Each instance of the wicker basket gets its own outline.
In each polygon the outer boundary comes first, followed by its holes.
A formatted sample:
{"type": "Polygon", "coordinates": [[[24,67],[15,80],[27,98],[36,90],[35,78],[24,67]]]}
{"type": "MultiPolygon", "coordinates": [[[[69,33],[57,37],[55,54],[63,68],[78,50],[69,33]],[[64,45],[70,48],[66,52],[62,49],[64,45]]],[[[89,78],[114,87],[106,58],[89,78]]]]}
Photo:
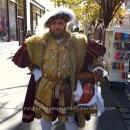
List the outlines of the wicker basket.
{"type": "MultiPolygon", "coordinates": [[[[77,113],[88,114],[92,114],[97,113],[96,104],[95,104],[92,106],[77,106],[75,103],[73,107],[72,106],[72,111],[77,113]]],[[[83,81],[84,83],[88,83],[95,84],[95,76],[93,72],[81,72],[76,74],[76,79],[79,80],[83,81]]]]}
{"type": "Polygon", "coordinates": [[[95,76],[93,72],[81,72],[76,74],[76,79],[78,80],[85,81],[85,82],[94,84],[95,82],[95,76]]]}

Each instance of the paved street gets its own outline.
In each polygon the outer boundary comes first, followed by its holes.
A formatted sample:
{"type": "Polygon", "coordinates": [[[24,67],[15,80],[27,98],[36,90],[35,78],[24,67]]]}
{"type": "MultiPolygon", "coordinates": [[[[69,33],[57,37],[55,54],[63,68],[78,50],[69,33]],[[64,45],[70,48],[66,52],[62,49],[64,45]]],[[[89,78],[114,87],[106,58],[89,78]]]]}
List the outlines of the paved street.
{"type": "Polygon", "coordinates": [[[19,46],[19,42],[17,41],[13,41],[9,42],[0,42],[0,55],[10,51],[14,51],[13,50],[18,48],[19,46]]]}
{"type": "MultiPolygon", "coordinates": [[[[22,112],[20,108],[22,107],[25,95],[27,88],[27,86],[30,75],[28,75],[28,69],[22,69],[17,67],[11,60],[16,50],[16,48],[14,51],[12,50],[7,53],[7,52],[0,55],[0,70],[1,74],[0,79],[0,109],[0,130],[41,130],[39,120],[34,120],[32,123],[28,124],[22,123],[21,120],[22,112]]],[[[125,91],[122,91],[121,88],[120,84],[115,84],[115,86],[111,89],[113,90],[109,90],[108,86],[106,86],[106,82],[103,82],[102,93],[103,98],[104,98],[106,110],[102,115],[101,117],[97,118],[91,118],[91,120],[87,122],[85,128],[79,129],[80,130],[130,130],[130,100],[130,91],[129,86],[127,86],[125,91]]],[[[57,121],[53,122],[53,126],[52,130],[65,130],[64,125],[64,124],[57,121]]]]}

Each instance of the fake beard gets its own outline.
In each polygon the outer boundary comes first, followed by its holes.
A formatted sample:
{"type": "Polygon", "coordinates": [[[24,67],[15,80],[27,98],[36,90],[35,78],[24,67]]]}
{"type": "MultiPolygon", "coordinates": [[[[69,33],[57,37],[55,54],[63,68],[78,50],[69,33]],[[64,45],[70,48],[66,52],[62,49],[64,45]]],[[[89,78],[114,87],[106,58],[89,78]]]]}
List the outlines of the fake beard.
{"type": "Polygon", "coordinates": [[[55,39],[59,39],[63,38],[66,32],[66,30],[65,28],[62,32],[58,33],[52,32],[51,28],[50,30],[49,33],[50,31],[50,36],[55,39]]]}

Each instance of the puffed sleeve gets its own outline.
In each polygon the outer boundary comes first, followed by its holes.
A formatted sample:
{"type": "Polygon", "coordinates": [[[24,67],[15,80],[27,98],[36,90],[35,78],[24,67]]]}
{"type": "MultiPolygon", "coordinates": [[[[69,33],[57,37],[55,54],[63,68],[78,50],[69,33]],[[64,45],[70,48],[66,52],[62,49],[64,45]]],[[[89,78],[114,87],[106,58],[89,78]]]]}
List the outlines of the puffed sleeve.
{"type": "Polygon", "coordinates": [[[104,55],[106,51],[106,48],[104,46],[100,45],[94,41],[88,41],[87,52],[84,60],[84,64],[82,70],[83,71],[84,71],[88,70],[88,66],[95,66],[93,67],[97,66],[102,65],[100,66],[104,65],[98,60],[99,57],[104,55]]]}
{"type": "Polygon", "coordinates": [[[28,68],[32,70],[34,67],[34,66],[31,62],[28,54],[27,47],[26,43],[23,43],[22,45],[14,55],[12,59],[12,60],[14,63],[16,65],[21,68],[30,67],[28,68]]]}

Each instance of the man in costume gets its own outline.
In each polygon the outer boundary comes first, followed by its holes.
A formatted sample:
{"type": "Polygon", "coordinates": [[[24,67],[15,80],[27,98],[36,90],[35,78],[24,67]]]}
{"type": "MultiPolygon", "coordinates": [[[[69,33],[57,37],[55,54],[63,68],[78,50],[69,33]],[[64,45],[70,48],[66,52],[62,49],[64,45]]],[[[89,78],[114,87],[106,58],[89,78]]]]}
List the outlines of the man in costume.
{"type": "MultiPolygon", "coordinates": [[[[66,28],[68,23],[73,21],[75,16],[73,12],[69,9],[63,8],[59,8],[54,11],[44,16],[43,15],[44,22],[44,26],[50,30],[41,36],[35,35],[27,39],[20,49],[18,51],[13,58],[13,62],[17,65],[22,68],[27,67],[31,70],[32,74],[30,80],[26,96],[23,109],[25,110],[27,106],[31,107],[33,109],[28,113],[23,110],[23,121],[28,122],[33,121],[32,116],[36,116],[41,118],[41,126],[43,130],[50,130],[52,125],[52,121],[56,120],[58,116],[59,121],[65,122],[65,126],[66,130],[78,130],[78,125],[83,127],[83,125],[76,122],[81,119],[75,119],[76,115],[75,113],[71,111],[71,108],[74,103],[73,100],[73,93],[75,89],[76,78],[76,74],[82,71],[88,71],[88,65],[95,65],[93,66],[99,65],[97,58],[105,53],[105,48],[90,42],[89,43],[84,35],[76,33],[70,33],[66,28]],[[96,46],[98,51],[93,50],[96,46]]],[[[89,78],[91,80],[99,79],[98,75],[95,76],[94,73],[90,73],[89,78]]]]}

